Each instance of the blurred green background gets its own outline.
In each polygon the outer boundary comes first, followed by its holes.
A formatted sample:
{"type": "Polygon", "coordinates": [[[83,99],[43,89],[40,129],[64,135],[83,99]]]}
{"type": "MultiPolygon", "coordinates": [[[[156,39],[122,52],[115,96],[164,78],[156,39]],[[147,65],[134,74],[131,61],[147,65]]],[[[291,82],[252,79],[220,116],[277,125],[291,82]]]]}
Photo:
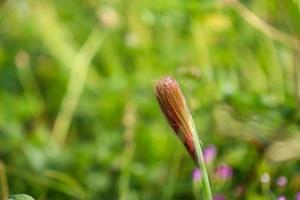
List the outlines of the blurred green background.
{"type": "Polygon", "coordinates": [[[0,181],[2,199],[8,194],[25,193],[39,200],[50,199],[94,199],[147,200],[194,199],[192,173],[194,166],[183,146],[169,128],[157,105],[153,88],[156,80],[170,74],[178,80],[187,99],[204,147],[214,145],[217,150],[216,158],[208,165],[214,194],[230,199],[275,199],[282,194],[288,199],[296,199],[296,195],[300,190],[300,131],[299,127],[300,95],[299,83],[300,73],[300,0],[245,0],[240,2],[233,0],[66,0],[1,0],[0,6],[0,181]],[[225,164],[233,169],[233,176],[222,181],[215,175],[217,167],[225,164]],[[280,184],[280,178],[285,180],[285,184],[280,184]]]}

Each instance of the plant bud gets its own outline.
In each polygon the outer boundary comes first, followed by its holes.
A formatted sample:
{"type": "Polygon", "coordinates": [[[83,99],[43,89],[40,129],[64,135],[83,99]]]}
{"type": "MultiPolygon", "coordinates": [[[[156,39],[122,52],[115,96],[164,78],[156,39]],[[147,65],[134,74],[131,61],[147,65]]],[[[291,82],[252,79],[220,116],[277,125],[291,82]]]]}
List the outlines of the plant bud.
{"type": "Polygon", "coordinates": [[[165,77],[160,80],[156,83],[156,96],[162,112],[163,112],[169,124],[177,135],[181,140],[184,144],[191,157],[195,160],[195,150],[192,133],[193,129],[193,121],[188,108],[184,97],[177,82],[173,78],[169,77],[165,77]]]}

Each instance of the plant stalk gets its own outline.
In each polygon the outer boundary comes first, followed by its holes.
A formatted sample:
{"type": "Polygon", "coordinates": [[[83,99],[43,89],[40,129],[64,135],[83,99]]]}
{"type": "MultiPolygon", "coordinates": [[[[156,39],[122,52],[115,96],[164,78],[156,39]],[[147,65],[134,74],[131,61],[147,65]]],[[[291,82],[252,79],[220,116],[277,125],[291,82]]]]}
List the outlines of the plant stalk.
{"type": "Polygon", "coordinates": [[[212,194],[210,186],[208,174],[205,163],[201,146],[198,136],[195,126],[194,122],[191,116],[190,115],[190,119],[192,126],[192,130],[193,140],[195,148],[196,156],[196,161],[200,168],[203,174],[202,182],[204,187],[204,194],[205,200],[212,200],[212,194]]]}

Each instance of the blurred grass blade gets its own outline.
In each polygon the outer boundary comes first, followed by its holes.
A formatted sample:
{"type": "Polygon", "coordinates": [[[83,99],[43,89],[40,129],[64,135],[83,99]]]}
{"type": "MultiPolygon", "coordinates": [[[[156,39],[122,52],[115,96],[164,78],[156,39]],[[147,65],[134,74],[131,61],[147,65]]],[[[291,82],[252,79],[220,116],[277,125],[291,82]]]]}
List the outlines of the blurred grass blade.
{"type": "Polygon", "coordinates": [[[295,134],[295,135],[288,138],[284,140],[278,141],[273,142],[267,150],[266,154],[267,158],[268,158],[273,161],[282,162],[290,160],[296,160],[300,158],[300,142],[299,144],[300,138],[299,133],[295,134]]]}
{"type": "Polygon", "coordinates": [[[85,79],[88,72],[89,67],[93,58],[99,49],[104,39],[104,36],[100,34],[99,30],[96,28],[90,35],[86,41],[83,46],[77,54],[74,60],[66,93],[63,98],[59,112],[55,121],[53,130],[52,135],[54,140],[59,146],[63,145],[68,132],[71,121],[76,108],[79,101],[80,96],[85,84],[85,79]]]}
{"type": "Polygon", "coordinates": [[[286,45],[295,49],[300,50],[300,41],[292,36],[274,27],[263,20],[256,15],[252,12],[250,10],[237,0],[232,0],[232,5],[236,12],[247,22],[253,27],[260,31],[264,34],[271,38],[280,42],[286,45]]]}
{"type": "Polygon", "coordinates": [[[163,192],[162,200],[169,200],[173,199],[174,194],[176,190],[176,184],[178,177],[177,173],[178,174],[180,167],[181,161],[183,157],[183,150],[178,148],[179,149],[174,150],[173,156],[171,162],[169,166],[168,173],[168,179],[165,185],[163,192]]]}
{"type": "Polygon", "coordinates": [[[41,175],[41,173],[38,174],[25,171],[20,171],[19,169],[10,167],[9,169],[8,167],[8,174],[9,174],[19,178],[17,179],[22,179],[26,183],[30,183],[30,185],[38,185],[48,189],[52,189],[69,196],[70,198],[75,199],[83,200],[86,199],[86,194],[82,188],[77,182],[67,175],[63,173],[52,170],[47,171],[41,175]]]}
{"type": "Polygon", "coordinates": [[[0,192],[1,196],[0,197],[3,199],[7,199],[9,192],[8,188],[7,177],[4,164],[0,161],[0,190],[1,188],[0,192]]]}
{"type": "Polygon", "coordinates": [[[119,180],[119,198],[120,200],[124,200],[131,199],[130,196],[130,177],[132,166],[132,160],[134,155],[135,147],[134,141],[135,129],[136,122],[137,116],[136,106],[132,101],[131,103],[130,101],[126,103],[123,118],[123,124],[125,129],[123,138],[124,142],[124,146],[123,153],[121,156],[121,162],[120,164],[121,168],[121,172],[119,180]]]}
{"type": "Polygon", "coordinates": [[[76,50],[77,48],[74,42],[72,35],[61,22],[59,22],[57,14],[55,9],[51,2],[43,0],[41,1],[30,0],[28,2],[32,16],[32,22],[34,23],[35,27],[46,46],[54,56],[65,68],[69,68],[72,66],[72,62],[76,54],[76,50]]]}
{"type": "Polygon", "coordinates": [[[68,175],[64,173],[58,171],[52,170],[47,170],[45,173],[46,176],[50,178],[54,179],[63,183],[73,190],[73,193],[77,195],[78,195],[79,199],[85,199],[86,195],[84,190],[78,182],[74,179],[68,175]]]}

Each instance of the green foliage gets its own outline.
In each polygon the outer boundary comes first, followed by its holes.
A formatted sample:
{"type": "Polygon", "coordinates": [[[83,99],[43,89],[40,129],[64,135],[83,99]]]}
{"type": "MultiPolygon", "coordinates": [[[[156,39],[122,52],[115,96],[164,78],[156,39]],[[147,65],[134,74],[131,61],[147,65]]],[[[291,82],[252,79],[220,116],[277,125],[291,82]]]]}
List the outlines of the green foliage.
{"type": "Polygon", "coordinates": [[[0,3],[0,160],[3,165],[0,169],[0,198],[8,194],[26,193],[38,199],[120,199],[124,200],[175,199],[193,199],[192,173],[194,165],[180,143],[166,124],[155,99],[153,88],[155,80],[165,75],[173,75],[181,85],[191,110],[199,136],[205,147],[214,143],[218,152],[216,158],[208,167],[214,194],[223,194],[229,199],[269,199],[283,195],[292,200],[300,189],[299,158],[299,122],[300,100],[299,81],[300,23],[300,5],[298,0],[287,1],[273,0],[265,1],[251,0],[236,2],[232,0],[135,0],[131,1],[121,0],[52,0],[33,0],[21,1],[5,0],[0,3]],[[224,181],[215,172],[222,163],[233,167],[233,177],[224,181]],[[286,186],[277,186],[277,179],[284,175],[287,179],[286,186]],[[270,182],[261,184],[261,178],[265,173],[270,175],[270,182]]]}

